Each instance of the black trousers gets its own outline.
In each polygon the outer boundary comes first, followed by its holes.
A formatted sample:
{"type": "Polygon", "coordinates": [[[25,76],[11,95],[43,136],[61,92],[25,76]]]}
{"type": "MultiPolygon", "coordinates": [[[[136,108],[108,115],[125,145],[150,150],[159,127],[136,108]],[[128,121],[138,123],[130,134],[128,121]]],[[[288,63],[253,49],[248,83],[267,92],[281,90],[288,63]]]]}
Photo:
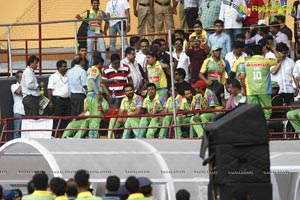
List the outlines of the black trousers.
{"type": "Polygon", "coordinates": [[[86,96],[85,94],[75,93],[71,93],[71,116],[77,116],[84,111],[84,100],[86,96]]]}
{"type": "MultiPolygon", "coordinates": [[[[71,116],[71,102],[70,98],[63,98],[56,96],[53,97],[54,107],[54,116],[71,116]]],[[[63,129],[67,127],[67,126],[70,121],[70,119],[63,119],[59,128],[59,129],[63,129]]],[[[54,120],[54,126],[52,127],[56,128],[58,123],[58,120],[54,120]]]]}
{"type": "Polygon", "coordinates": [[[283,101],[286,105],[290,105],[293,101],[294,103],[294,93],[283,93],[279,94],[280,96],[283,100],[283,101]]]}
{"type": "Polygon", "coordinates": [[[187,24],[189,29],[189,31],[194,31],[193,28],[194,28],[194,24],[198,16],[198,8],[196,7],[191,7],[186,9],[185,8],[186,20],[187,24]]]}
{"type": "Polygon", "coordinates": [[[25,112],[25,116],[38,116],[39,114],[39,101],[40,97],[36,96],[28,95],[23,98],[22,103],[23,103],[25,112]]]}

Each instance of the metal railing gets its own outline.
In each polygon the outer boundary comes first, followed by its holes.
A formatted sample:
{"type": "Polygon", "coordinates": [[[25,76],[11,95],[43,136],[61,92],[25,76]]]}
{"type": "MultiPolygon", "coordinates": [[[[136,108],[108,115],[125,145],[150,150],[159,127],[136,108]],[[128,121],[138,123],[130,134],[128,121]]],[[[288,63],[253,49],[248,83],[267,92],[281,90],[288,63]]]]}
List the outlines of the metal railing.
{"type": "MultiPolygon", "coordinates": [[[[78,46],[77,42],[79,38],[80,39],[95,38],[95,52],[97,49],[97,38],[103,38],[106,40],[110,38],[115,37],[120,38],[121,53],[124,58],[124,46],[123,42],[125,37],[127,37],[134,36],[138,34],[127,34],[125,36],[123,31],[121,31],[121,35],[114,35],[86,37],[77,38],[78,23],[84,21],[91,21],[96,19],[86,19],[84,20],[63,20],[59,21],[37,22],[22,23],[8,24],[0,24],[0,28],[5,26],[6,30],[6,39],[0,39],[0,43],[5,49],[0,50],[0,65],[2,69],[0,72],[0,74],[5,74],[8,76],[13,76],[13,73],[19,69],[24,69],[26,66],[26,62],[29,55],[36,54],[38,55],[40,60],[39,69],[39,76],[48,68],[43,66],[44,62],[42,61],[47,61],[47,57],[55,55],[74,55],[78,53],[78,46]],[[40,37],[41,33],[34,37],[21,38],[21,34],[17,34],[16,33],[17,37],[12,37],[12,31],[17,27],[23,27],[25,31],[33,26],[41,26],[42,28],[37,30],[38,32],[42,31],[44,25],[63,24],[66,28],[71,28],[74,30],[67,35],[63,37],[40,37]],[[22,67],[13,67],[13,63],[18,61],[22,61],[22,67]],[[49,50],[54,48],[60,48],[59,52],[52,52],[49,50]],[[2,70],[7,62],[7,70],[2,70]],[[45,44],[47,42],[53,42],[53,45],[45,44]],[[59,42],[55,44],[55,41],[59,41],[59,42]],[[66,42],[64,45],[62,41],[66,42]]],[[[161,34],[139,34],[138,36],[142,37],[155,36],[159,36],[163,37],[168,41],[167,33],[163,33],[161,34]]],[[[127,19],[123,17],[124,18],[107,18],[104,20],[119,20],[123,21],[127,19]]],[[[121,23],[121,30],[125,30],[124,29],[124,25],[125,24],[121,23]]]]}
{"type": "MultiPolygon", "coordinates": [[[[96,118],[100,118],[105,121],[107,126],[108,126],[110,118],[114,118],[116,119],[120,118],[124,118],[124,116],[114,115],[106,115],[100,116],[66,116],[62,117],[58,116],[27,116],[15,118],[8,118],[0,120],[2,127],[2,131],[0,137],[0,145],[8,141],[10,133],[11,134],[14,132],[21,132],[33,131],[37,132],[44,131],[51,131],[53,136],[53,137],[57,138],[61,137],[61,132],[68,130],[74,130],[78,131],[81,130],[88,131],[92,130],[97,131],[106,131],[104,132],[112,131],[116,135],[116,131],[123,131],[126,129],[139,129],[142,127],[135,127],[125,128],[123,127],[119,128],[115,128],[115,123],[111,129],[103,127],[99,127],[98,129],[83,128],[73,129],[63,129],[59,128],[61,124],[62,120],[70,119],[69,120],[75,119],[77,120],[81,119],[96,118]],[[37,127],[36,129],[32,130],[9,130],[7,125],[15,120],[23,120],[25,119],[50,119],[58,121],[56,126],[50,129],[46,129],[37,127]]],[[[300,106],[276,106],[274,107],[264,107],[263,109],[281,110],[283,114],[281,118],[274,118],[268,119],[270,139],[273,140],[299,140],[300,132],[295,132],[290,129],[286,129],[288,122],[298,120],[297,118],[289,118],[289,119],[285,117],[287,111],[291,109],[300,109],[300,106]],[[269,122],[278,122],[282,127],[282,131],[277,131],[272,129],[269,122]]],[[[154,128],[158,129],[163,128],[169,128],[167,138],[177,138],[175,131],[176,127],[191,126],[191,124],[189,123],[177,125],[174,124],[174,117],[169,126],[161,126],[163,125],[155,126],[151,126],[144,127],[145,129],[154,128]]],[[[178,114],[201,113],[225,113],[231,110],[223,109],[213,110],[210,109],[206,110],[200,110],[184,111],[176,112],[176,117],[178,114]]],[[[163,113],[158,114],[149,114],[129,115],[125,118],[144,117],[164,117],[168,115],[173,115],[173,113],[163,113]]],[[[211,122],[198,122],[193,125],[206,124],[211,123],[211,122]]]]}

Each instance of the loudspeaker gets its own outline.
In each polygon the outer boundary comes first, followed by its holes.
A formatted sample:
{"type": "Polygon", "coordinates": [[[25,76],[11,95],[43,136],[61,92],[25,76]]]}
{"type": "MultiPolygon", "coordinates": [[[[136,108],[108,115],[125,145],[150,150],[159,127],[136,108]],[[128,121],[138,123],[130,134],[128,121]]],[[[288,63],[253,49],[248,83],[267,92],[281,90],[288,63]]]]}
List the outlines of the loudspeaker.
{"type": "Polygon", "coordinates": [[[214,146],[209,149],[209,155],[214,154],[214,157],[212,159],[212,166],[213,172],[212,176],[213,180],[213,184],[241,183],[270,183],[270,169],[269,148],[268,144],[257,145],[253,145],[245,146],[247,145],[238,146],[230,145],[224,144],[226,145],[220,145],[214,146]]]}
{"type": "MultiPolygon", "coordinates": [[[[233,184],[218,185],[214,185],[214,197],[219,196],[218,200],[272,200],[272,184],[268,183],[231,183],[233,184]]],[[[208,186],[208,200],[214,200],[217,198],[213,198],[212,187],[211,183],[208,186]]]]}
{"type": "Polygon", "coordinates": [[[260,105],[252,105],[244,104],[231,111],[227,113],[211,124],[207,125],[205,129],[208,134],[209,145],[228,144],[259,144],[268,143],[269,139],[268,129],[264,114],[262,110],[260,105]]]}

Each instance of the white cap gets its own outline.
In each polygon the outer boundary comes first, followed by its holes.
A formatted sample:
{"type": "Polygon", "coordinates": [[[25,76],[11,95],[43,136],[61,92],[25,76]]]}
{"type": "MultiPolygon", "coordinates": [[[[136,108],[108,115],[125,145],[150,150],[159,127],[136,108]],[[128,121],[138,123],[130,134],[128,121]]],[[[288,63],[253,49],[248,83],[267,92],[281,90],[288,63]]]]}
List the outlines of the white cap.
{"type": "Polygon", "coordinates": [[[259,20],[257,23],[257,25],[267,25],[267,21],[265,20],[259,20]]]}

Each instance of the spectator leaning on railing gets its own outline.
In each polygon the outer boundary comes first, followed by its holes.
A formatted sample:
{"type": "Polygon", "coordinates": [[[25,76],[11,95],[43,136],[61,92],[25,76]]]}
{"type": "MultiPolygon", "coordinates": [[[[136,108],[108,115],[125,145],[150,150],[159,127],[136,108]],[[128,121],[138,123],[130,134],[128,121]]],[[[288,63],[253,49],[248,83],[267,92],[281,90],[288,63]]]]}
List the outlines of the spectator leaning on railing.
{"type": "MultiPolygon", "coordinates": [[[[107,34],[108,25],[108,21],[106,20],[105,20],[107,17],[105,12],[99,9],[100,1],[98,0],[91,0],[92,9],[88,10],[74,16],[78,19],[96,19],[87,22],[88,24],[87,36],[90,37],[98,36],[102,36],[107,34]],[[102,23],[104,19],[105,21],[104,30],[102,28],[102,23]]],[[[94,47],[94,44],[95,38],[88,38],[87,41],[87,46],[88,56],[89,66],[92,66],[92,55],[94,47]]],[[[97,50],[101,52],[102,56],[103,59],[106,60],[106,51],[105,53],[106,47],[104,39],[105,38],[99,37],[101,38],[97,38],[97,50]]],[[[82,44],[79,45],[82,46],[82,44]]]]}
{"type": "Polygon", "coordinates": [[[123,30],[124,39],[123,40],[124,44],[124,48],[128,48],[128,42],[126,38],[126,33],[130,31],[130,20],[131,22],[129,8],[130,8],[129,4],[127,0],[110,0],[107,2],[106,9],[107,17],[111,18],[115,18],[126,17],[126,22],[120,19],[116,19],[112,20],[109,21],[109,29],[111,38],[110,39],[110,50],[111,54],[114,54],[116,50],[116,37],[117,33],[122,36],[121,29],[121,23],[125,22],[124,23],[123,30]]]}

